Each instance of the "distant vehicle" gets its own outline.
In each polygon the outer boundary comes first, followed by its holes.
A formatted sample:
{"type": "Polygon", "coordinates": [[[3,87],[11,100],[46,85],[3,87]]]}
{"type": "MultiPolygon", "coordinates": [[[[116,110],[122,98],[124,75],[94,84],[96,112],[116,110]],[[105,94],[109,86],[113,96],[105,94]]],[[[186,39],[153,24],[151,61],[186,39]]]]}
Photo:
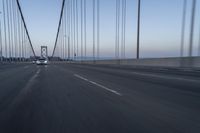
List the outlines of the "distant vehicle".
{"type": "Polygon", "coordinates": [[[38,65],[47,65],[48,64],[48,60],[45,58],[41,58],[37,60],[36,63],[38,65]]]}
{"type": "Polygon", "coordinates": [[[36,64],[36,61],[38,60],[33,60],[32,63],[35,64],[36,64]]]}

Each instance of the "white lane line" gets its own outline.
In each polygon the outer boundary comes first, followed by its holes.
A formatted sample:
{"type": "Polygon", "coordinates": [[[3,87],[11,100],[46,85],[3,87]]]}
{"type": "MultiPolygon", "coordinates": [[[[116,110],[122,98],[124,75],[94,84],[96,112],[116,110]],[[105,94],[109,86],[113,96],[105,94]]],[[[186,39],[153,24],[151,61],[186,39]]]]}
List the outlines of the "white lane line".
{"type": "Polygon", "coordinates": [[[108,91],[117,95],[122,96],[122,94],[114,90],[110,89],[109,88],[95,82],[85,78],[77,74],[74,74],[74,76],[78,78],[88,82],[99,87],[108,91]]]}
{"type": "Polygon", "coordinates": [[[131,72],[131,74],[143,76],[149,77],[160,78],[164,79],[177,80],[185,81],[190,82],[195,82],[200,83],[200,80],[190,79],[181,78],[177,77],[173,77],[158,75],[152,74],[148,74],[136,72],[131,72]]]}

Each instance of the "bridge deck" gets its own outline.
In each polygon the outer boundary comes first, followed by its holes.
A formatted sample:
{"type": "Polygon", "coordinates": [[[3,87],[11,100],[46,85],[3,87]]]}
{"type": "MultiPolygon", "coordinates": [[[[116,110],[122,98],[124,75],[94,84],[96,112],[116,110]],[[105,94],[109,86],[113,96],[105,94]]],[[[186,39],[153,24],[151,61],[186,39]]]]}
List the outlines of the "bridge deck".
{"type": "Polygon", "coordinates": [[[199,114],[200,96],[200,78],[197,76],[173,74],[171,69],[169,74],[152,71],[143,71],[135,69],[127,69],[97,66],[70,64],[51,64],[47,66],[38,66],[30,64],[18,64],[10,65],[0,66],[0,89],[0,132],[5,133],[13,132],[18,133],[67,133],[105,133],[109,132],[118,133],[131,133],[135,132],[144,133],[154,133],[158,132],[163,133],[175,132],[190,133],[196,133],[200,131],[200,118],[199,114]]]}

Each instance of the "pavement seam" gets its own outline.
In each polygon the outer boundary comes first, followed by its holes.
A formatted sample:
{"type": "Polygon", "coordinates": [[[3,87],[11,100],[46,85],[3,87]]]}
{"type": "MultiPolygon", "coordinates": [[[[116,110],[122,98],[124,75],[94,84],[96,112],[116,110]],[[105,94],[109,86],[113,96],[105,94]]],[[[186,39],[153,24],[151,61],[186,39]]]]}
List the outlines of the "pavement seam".
{"type": "Polygon", "coordinates": [[[33,84],[35,80],[38,76],[40,73],[41,69],[38,69],[36,72],[30,79],[26,85],[16,97],[13,101],[12,105],[16,105],[22,101],[24,97],[24,94],[25,96],[28,92],[30,88],[33,84]]]}

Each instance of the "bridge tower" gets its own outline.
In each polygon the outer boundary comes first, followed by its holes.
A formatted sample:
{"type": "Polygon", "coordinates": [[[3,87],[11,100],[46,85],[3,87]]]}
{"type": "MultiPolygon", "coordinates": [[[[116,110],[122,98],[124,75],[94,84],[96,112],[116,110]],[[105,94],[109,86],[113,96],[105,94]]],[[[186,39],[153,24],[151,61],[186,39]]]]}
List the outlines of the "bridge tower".
{"type": "Polygon", "coordinates": [[[48,58],[48,51],[47,46],[41,46],[41,57],[44,58],[48,58]]]}

